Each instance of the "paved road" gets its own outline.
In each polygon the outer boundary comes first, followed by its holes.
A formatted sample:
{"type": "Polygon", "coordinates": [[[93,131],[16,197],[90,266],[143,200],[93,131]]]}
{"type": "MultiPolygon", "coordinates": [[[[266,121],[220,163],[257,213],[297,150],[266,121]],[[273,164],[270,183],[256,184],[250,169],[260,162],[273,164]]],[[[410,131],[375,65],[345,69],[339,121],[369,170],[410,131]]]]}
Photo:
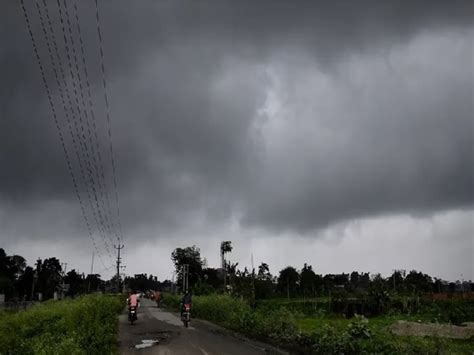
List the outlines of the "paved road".
{"type": "Polygon", "coordinates": [[[133,326],[128,324],[126,310],[120,317],[120,329],[119,338],[121,354],[147,354],[172,355],[176,354],[183,355],[236,355],[285,354],[285,353],[265,344],[234,336],[221,328],[206,322],[193,319],[190,324],[189,328],[185,328],[177,315],[157,308],[154,302],[144,299],[138,313],[138,321],[133,326]]]}

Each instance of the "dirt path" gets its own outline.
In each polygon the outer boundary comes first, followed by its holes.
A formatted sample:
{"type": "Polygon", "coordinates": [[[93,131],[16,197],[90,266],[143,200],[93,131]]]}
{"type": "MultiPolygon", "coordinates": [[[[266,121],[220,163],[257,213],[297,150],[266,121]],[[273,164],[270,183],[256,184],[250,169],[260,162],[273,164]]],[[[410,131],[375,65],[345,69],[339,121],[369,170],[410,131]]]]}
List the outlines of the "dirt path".
{"type": "Polygon", "coordinates": [[[265,354],[283,354],[286,353],[265,344],[234,336],[221,328],[204,321],[193,320],[187,330],[175,314],[156,308],[155,302],[144,299],[139,310],[137,323],[132,326],[128,324],[126,310],[120,317],[120,329],[119,338],[121,354],[162,354],[171,355],[175,354],[192,355],[212,355],[223,354],[234,355],[246,354],[250,355],[265,354]]]}

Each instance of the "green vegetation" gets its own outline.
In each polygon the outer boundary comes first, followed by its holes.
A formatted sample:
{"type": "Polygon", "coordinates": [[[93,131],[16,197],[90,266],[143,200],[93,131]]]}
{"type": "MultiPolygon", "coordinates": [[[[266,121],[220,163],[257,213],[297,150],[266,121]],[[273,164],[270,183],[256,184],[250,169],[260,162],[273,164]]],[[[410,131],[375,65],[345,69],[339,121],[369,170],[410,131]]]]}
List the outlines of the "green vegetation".
{"type": "MultiPolygon", "coordinates": [[[[417,271],[395,270],[391,276],[385,278],[378,274],[360,273],[356,271],[349,273],[320,275],[306,262],[301,269],[289,266],[279,271],[278,275],[271,275],[268,263],[261,263],[256,270],[245,268],[241,270],[227,259],[233,248],[229,240],[221,243],[221,269],[208,268],[196,246],[175,249],[171,256],[177,276],[178,285],[184,285],[183,265],[189,265],[188,284],[194,294],[192,316],[205,319],[251,337],[267,341],[297,352],[320,354],[353,354],[366,353],[389,354],[400,353],[409,354],[474,353],[474,339],[457,340],[430,336],[417,336],[415,331],[408,331],[409,336],[400,336],[392,333],[393,326],[403,327],[397,321],[402,320],[420,323],[431,323],[460,324],[467,321],[474,321],[474,283],[467,281],[448,282],[417,271]]],[[[178,296],[166,295],[164,299],[167,305],[178,310],[179,302],[178,296]]],[[[422,325],[423,329],[432,329],[431,325],[422,325]]],[[[446,330],[446,326],[437,327],[446,330]]]]}
{"type": "MultiPolygon", "coordinates": [[[[391,333],[389,327],[398,320],[405,320],[429,322],[438,319],[448,319],[451,313],[464,314],[466,320],[474,320],[473,301],[449,301],[426,303],[416,313],[409,315],[398,313],[381,315],[370,318],[358,316],[349,319],[331,311],[328,299],[298,300],[291,301],[283,300],[270,300],[258,303],[255,310],[244,300],[225,295],[193,296],[193,317],[205,319],[248,336],[270,342],[297,352],[319,354],[334,354],[339,353],[350,354],[369,353],[392,354],[396,353],[413,354],[434,354],[439,353],[462,354],[471,354],[474,350],[472,339],[464,340],[445,339],[434,337],[398,336],[391,333]],[[316,301],[322,305],[309,313],[301,312],[306,305],[313,305],[316,301]]],[[[179,296],[168,294],[164,297],[166,305],[178,310],[179,304],[179,296]]]]}
{"type": "Polygon", "coordinates": [[[65,353],[72,354],[109,354],[116,351],[116,339],[118,328],[117,314],[123,309],[124,300],[121,296],[101,295],[88,295],[73,300],[49,301],[26,310],[13,313],[0,312],[0,354],[61,354],[65,353]]]}

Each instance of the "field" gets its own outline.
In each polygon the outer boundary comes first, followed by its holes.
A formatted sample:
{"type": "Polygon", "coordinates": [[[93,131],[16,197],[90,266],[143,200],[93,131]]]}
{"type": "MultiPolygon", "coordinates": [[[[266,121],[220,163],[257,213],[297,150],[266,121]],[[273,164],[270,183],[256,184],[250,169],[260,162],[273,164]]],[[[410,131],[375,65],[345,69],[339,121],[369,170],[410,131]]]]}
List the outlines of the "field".
{"type": "Polygon", "coordinates": [[[117,315],[123,308],[123,300],[120,296],[97,295],[88,295],[73,300],[49,301],[32,307],[24,311],[0,313],[0,354],[84,354],[110,354],[117,350],[116,338],[118,329],[117,315]]]}
{"type": "MultiPolygon", "coordinates": [[[[453,339],[440,336],[418,336],[414,334],[399,336],[392,331],[394,326],[400,320],[413,322],[417,324],[443,324],[460,323],[474,320],[474,304],[473,300],[457,301],[427,302],[420,304],[416,312],[405,314],[394,310],[368,318],[362,316],[348,317],[332,312],[328,299],[300,300],[271,300],[258,303],[254,309],[244,301],[224,295],[210,295],[193,297],[193,316],[211,321],[250,337],[267,341],[300,353],[329,354],[342,353],[346,354],[367,353],[391,354],[395,353],[416,354],[435,354],[439,353],[460,354],[472,354],[474,350],[474,339],[453,339]]],[[[176,310],[180,300],[175,296],[165,294],[165,303],[176,310]]]]}

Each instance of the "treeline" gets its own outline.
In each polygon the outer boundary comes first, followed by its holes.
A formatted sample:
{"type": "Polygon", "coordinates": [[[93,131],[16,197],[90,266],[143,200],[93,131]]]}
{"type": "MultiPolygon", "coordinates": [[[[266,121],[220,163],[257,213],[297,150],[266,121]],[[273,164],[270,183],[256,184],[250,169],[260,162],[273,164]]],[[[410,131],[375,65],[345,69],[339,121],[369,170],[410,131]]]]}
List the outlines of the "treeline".
{"type": "Polygon", "coordinates": [[[329,296],[333,293],[339,293],[362,294],[373,291],[383,291],[405,295],[418,295],[423,293],[460,292],[474,292],[474,284],[470,281],[463,281],[449,282],[438,278],[434,278],[424,273],[417,271],[396,270],[388,277],[384,277],[380,274],[373,274],[355,271],[349,273],[321,275],[311,265],[303,264],[301,269],[291,266],[284,268],[276,275],[271,274],[269,265],[263,262],[256,268],[251,270],[246,267],[242,269],[238,269],[238,263],[231,263],[226,260],[225,256],[232,251],[232,243],[228,241],[221,244],[222,268],[207,267],[205,259],[201,257],[199,248],[195,246],[175,249],[171,256],[176,271],[178,287],[182,288],[185,273],[183,265],[188,265],[186,271],[189,287],[197,294],[207,294],[225,290],[233,295],[251,299],[265,299],[277,297],[293,298],[298,297],[312,297],[329,296]]]}
{"type": "Polygon", "coordinates": [[[7,255],[4,249],[0,248],[0,294],[4,294],[7,301],[22,300],[38,300],[41,293],[41,300],[53,298],[55,293],[62,296],[75,296],[90,292],[105,291],[114,285],[114,280],[105,281],[101,279],[100,274],[93,274],[85,275],[73,269],[66,273],[59,259],[55,257],[37,260],[34,266],[27,265],[25,258],[19,255],[7,255]]]}
{"type": "Polygon", "coordinates": [[[163,290],[170,291],[172,288],[172,283],[169,279],[162,282],[158,281],[158,278],[152,274],[148,275],[145,273],[140,274],[136,274],[132,277],[130,276],[125,277],[124,282],[125,287],[127,291],[136,291],[159,290],[163,290]]]}

